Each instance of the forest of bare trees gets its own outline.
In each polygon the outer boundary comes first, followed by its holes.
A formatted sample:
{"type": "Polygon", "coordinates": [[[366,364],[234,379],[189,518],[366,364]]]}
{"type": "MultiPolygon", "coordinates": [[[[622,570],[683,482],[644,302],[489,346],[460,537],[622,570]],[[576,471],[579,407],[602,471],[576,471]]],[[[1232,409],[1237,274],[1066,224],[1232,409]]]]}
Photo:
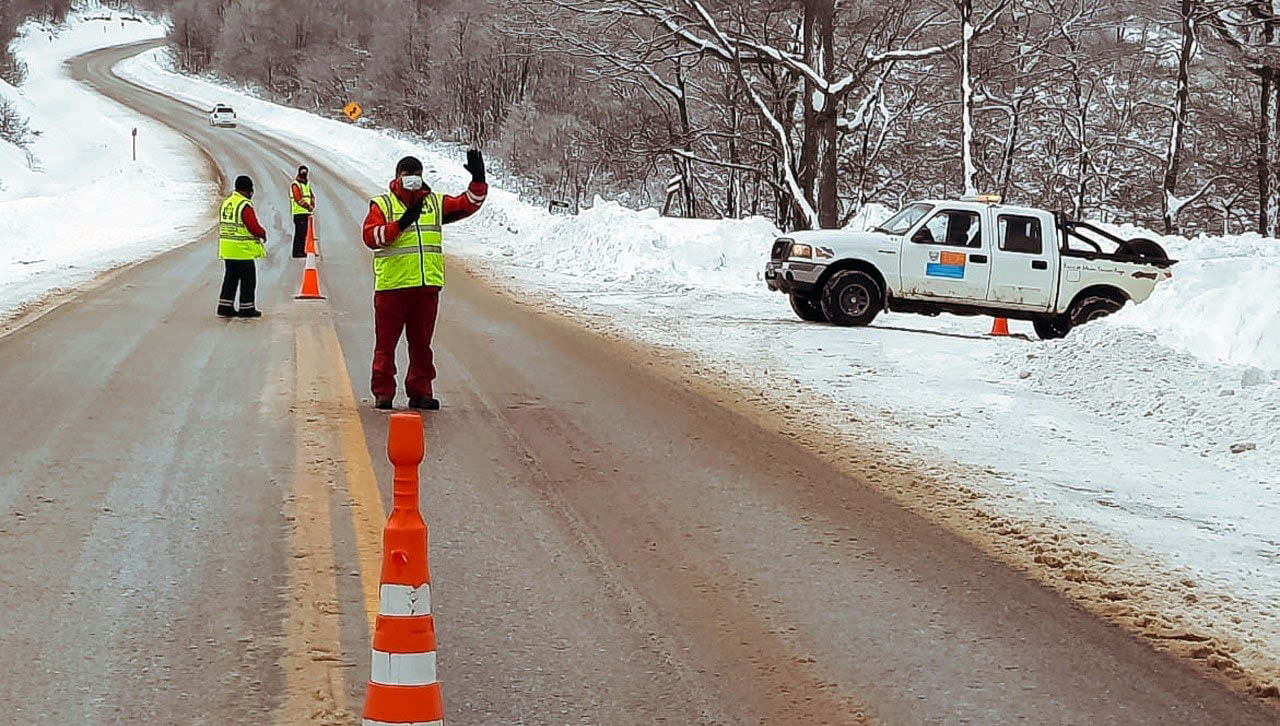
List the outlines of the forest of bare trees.
{"type": "MultiPolygon", "coordinates": [[[[1085,217],[1179,231],[1280,233],[1280,3],[1264,0],[533,0],[517,3],[496,0],[146,0],[132,4],[170,13],[173,55],[181,69],[254,85],[274,99],[335,116],[348,99],[360,101],[373,123],[433,137],[483,145],[536,194],[581,202],[598,193],[638,204],[659,204],[670,176],[683,179],[674,213],[706,217],[763,214],[787,228],[840,226],[869,201],[894,205],[911,198],[983,191],[1085,217]]],[[[66,2],[10,0],[47,14],[66,2]]],[[[10,12],[0,14],[0,31],[15,23],[10,12]]]]}

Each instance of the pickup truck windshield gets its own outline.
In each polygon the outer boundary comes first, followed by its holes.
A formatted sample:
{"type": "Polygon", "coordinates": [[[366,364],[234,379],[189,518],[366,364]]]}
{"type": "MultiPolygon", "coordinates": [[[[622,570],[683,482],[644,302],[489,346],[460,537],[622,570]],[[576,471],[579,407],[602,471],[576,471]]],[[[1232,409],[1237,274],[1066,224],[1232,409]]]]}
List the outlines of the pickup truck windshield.
{"type": "Polygon", "coordinates": [[[893,235],[903,235],[933,209],[933,205],[922,203],[915,203],[904,208],[880,225],[870,231],[893,235]]]}

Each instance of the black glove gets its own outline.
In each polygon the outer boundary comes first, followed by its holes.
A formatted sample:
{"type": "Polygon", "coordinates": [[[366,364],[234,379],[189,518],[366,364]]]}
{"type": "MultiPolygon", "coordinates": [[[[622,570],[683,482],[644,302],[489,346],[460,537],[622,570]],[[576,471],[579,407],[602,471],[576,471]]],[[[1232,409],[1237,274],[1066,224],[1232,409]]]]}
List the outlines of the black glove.
{"type": "Polygon", "coordinates": [[[472,175],[472,182],[486,183],[485,168],[482,153],[478,150],[470,148],[467,152],[467,162],[464,166],[472,175]]]}
{"type": "Polygon", "coordinates": [[[397,221],[398,227],[403,231],[417,222],[423,209],[423,202],[420,201],[406,208],[406,209],[397,221]]]}

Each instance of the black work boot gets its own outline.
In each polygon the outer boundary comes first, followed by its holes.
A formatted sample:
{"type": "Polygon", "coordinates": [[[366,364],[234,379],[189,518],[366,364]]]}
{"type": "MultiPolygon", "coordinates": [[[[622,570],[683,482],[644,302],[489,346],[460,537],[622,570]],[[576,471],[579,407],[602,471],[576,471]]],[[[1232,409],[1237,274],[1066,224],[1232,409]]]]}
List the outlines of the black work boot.
{"type": "Polygon", "coordinates": [[[439,400],[430,396],[421,396],[419,397],[411,397],[408,402],[409,407],[413,409],[432,410],[438,410],[442,407],[439,400]]]}
{"type": "Polygon", "coordinates": [[[393,407],[393,398],[389,397],[384,398],[377,398],[375,402],[375,408],[381,410],[391,410],[393,407]]]}
{"type": "Polygon", "coordinates": [[[238,312],[238,316],[244,318],[258,318],[262,316],[262,312],[253,307],[246,308],[242,307],[238,312]]]}
{"type": "Polygon", "coordinates": [[[235,317],[237,314],[236,309],[231,305],[219,304],[217,308],[217,315],[221,317],[235,317]]]}

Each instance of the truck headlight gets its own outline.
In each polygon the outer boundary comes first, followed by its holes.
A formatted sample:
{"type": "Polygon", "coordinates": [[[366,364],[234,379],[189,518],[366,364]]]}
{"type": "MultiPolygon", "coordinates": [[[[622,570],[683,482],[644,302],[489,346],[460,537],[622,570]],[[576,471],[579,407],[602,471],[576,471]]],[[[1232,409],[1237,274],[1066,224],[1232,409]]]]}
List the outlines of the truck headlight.
{"type": "Polygon", "coordinates": [[[812,245],[795,243],[792,247],[790,256],[799,258],[812,259],[813,255],[812,245]]]}

